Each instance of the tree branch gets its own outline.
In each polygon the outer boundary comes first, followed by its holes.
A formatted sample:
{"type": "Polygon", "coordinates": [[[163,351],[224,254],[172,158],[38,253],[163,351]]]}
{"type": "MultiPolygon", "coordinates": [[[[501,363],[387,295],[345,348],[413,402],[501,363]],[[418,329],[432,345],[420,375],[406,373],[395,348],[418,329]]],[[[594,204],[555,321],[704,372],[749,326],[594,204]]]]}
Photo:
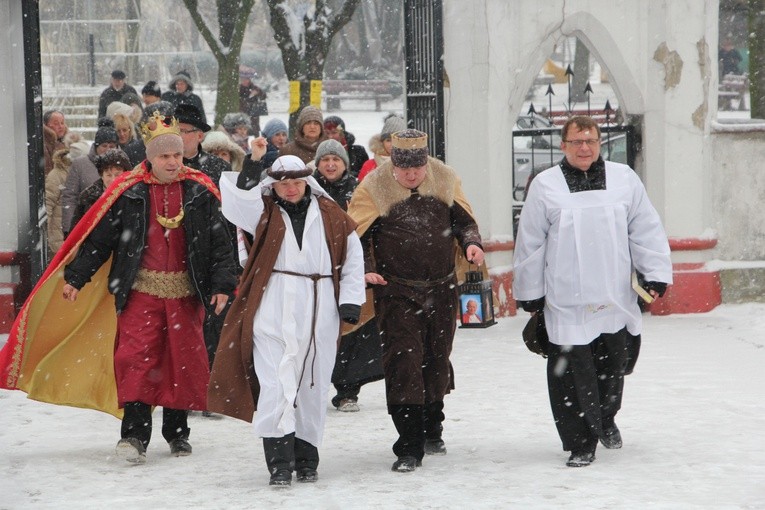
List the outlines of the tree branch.
{"type": "Polygon", "coordinates": [[[197,0],[183,0],[197,28],[207,43],[216,59],[219,61],[224,58],[228,58],[223,53],[218,41],[207,26],[204,20],[198,10],[197,0]]]}

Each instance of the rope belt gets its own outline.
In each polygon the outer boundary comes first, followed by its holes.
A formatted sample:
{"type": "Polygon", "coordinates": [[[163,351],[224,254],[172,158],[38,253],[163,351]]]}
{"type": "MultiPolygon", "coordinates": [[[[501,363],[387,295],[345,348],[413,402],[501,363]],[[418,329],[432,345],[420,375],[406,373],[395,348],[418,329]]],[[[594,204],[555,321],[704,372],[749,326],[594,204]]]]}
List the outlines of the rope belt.
{"type": "Polygon", "coordinates": [[[187,297],[193,295],[195,291],[187,271],[172,272],[152,270],[144,268],[140,268],[131,289],[140,292],[162,299],[178,299],[187,297]]]}
{"type": "Polygon", "coordinates": [[[419,288],[429,288],[444,284],[453,280],[456,273],[452,272],[442,278],[431,280],[411,280],[387,275],[382,275],[385,279],[398,284],[410,287],[419,288]]]}
{"type": "Polygon", "coordinates": [[[272,269],[272,273],[277,273],[308,278],[313,282],[313,301],[311,325],[311,336],[309,344],[303,363],[297,387],[295,399],[292,407],[297,408],[297,391],[299,391],[303,379],[308,356],[313,345],[313,355],[311,367],[311,383],[310,387],[313,388],[314,384],[314,367],[317,354],[315,330],[317,319],[318,293],[318,282],[324,278],[332,278],[332,275],[310,274],[306,274],[285,270],[272,269]]]}

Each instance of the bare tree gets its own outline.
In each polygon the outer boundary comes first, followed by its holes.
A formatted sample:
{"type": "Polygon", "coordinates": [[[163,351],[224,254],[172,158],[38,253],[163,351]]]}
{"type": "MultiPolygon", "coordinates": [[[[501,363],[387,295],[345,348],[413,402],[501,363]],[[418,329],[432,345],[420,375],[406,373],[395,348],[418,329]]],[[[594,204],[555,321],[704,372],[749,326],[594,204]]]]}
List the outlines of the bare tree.
{"type": "MultiPolygon", "coordinates": [[[[269,8],[274,37],[281,52],[283,65],[289,80],[301,82],[299,108],[310,104],[310,80],[322,80],[325,62],[333,38],[338,31],[349,22],[360,0],[343,0],[338,8],[329,7],[327,0],[315,0],[313,9],[308,8],[311,2],[302,2],[294,9],[287,0],[266,0],[269,8]]],[[[298,115],[297,111],[290,114],[290,128],[293,129],[298,115]]]]}
{"type": "Polygon", "coordinates": [[[183,0],[198,30],[209,46],[218,64],[218,85],[216,105],[215,124],[220,124],[225,114],[230,112],[239,111],[239,68],[241,48],[248,19],[256,0],[216,0],[218,28],[218,37],[215,36],[200,12],[197,0],[183,0]]]}

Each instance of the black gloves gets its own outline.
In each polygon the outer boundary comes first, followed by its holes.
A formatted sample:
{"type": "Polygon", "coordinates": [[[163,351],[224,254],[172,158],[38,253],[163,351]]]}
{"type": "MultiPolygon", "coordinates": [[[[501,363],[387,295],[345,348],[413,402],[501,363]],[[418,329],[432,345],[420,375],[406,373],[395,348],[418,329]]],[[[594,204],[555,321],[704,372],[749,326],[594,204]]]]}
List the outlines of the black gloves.
{"type": "Polygon", "coordinates": [[[667,287],[667,284],[663,282],[647,281],[642,284],[642,286],[647,292],[653,290],[657,292],[659,297],[662,297],[666,291],[667,287]]]}
{"type": "Polygon", "coordinates": [[[355,304],[345,303],[339,305],[339,315],[342,320],[347,323],[352,324],[357,324],[359,320],[361,311],[361,306],[355,304]]]}
{"type": "Polygon", "coordinates": [[[545,296],[534,300],[528,301],[517,300],[517,304],[521,306],[526,312],[534,313],[543,310],[545,303],[545,296]]]}

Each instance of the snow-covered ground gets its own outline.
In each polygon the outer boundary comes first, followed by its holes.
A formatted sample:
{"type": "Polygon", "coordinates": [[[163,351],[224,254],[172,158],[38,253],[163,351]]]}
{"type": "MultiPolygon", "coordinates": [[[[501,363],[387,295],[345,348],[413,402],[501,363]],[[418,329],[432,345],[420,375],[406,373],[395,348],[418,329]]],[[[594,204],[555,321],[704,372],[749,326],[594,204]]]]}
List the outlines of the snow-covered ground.
{"type": "Polygon", "coordinates": [[[406,474],[390,472],[394,428],[386,412],[382,381],[362,388],[359,414],[329,410],[317,484],[299,484],[280,490],[270,488],[261,445],[248,424],[230,418],[210,419],[195,413],[191,418],[193,456],[172,458],[156,426],[146,465],[133,467],[115,459],[112,452],[119,437],[119,420],[102,413],[33,402],[17,391],[0,391],[0,509],[91,509],[114,508],[191,509],[287,508],[312,509],[459,509],[552,508],[607,509],[744,509],[765,508],[765,407],[762,400],[765,387],[765,304],[723,305],[709,313],[660,317],[645,315],[643,347],[635,372],[627,378],[623,408],[617,419],[625,441],[622,450],[598,449],[596,463],[586,468],[567,468],[549,409],[545,381],[545,361],[526,350],[519,336],[527,314],[501,320],[492,328],[458,330],[453,357],[457,390],[446,399],[445,439],[449,455],[425,458],[422,469],[406,474]]]}

